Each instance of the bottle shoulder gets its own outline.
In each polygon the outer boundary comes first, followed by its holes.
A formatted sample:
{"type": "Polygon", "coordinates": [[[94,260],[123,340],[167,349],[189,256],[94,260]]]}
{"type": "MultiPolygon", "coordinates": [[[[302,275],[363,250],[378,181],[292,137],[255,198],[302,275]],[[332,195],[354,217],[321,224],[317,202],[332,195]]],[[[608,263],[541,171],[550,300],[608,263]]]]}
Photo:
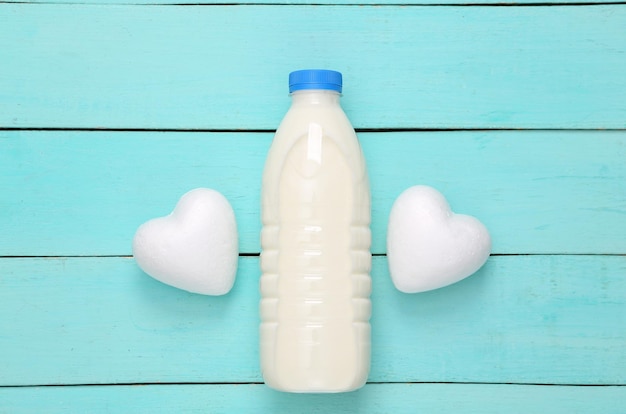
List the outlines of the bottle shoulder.
{"type": "Polygon", "coordinates": [[[353,127],[342,108],[338,105],[332,106],[314,106],[310,107],[292,106],[285,115],[276,132],[275,140],[286,140],[297,139],[309,133],[311,129],[321,130],[323,134],[340,141],[357,139],[353,127]]]}

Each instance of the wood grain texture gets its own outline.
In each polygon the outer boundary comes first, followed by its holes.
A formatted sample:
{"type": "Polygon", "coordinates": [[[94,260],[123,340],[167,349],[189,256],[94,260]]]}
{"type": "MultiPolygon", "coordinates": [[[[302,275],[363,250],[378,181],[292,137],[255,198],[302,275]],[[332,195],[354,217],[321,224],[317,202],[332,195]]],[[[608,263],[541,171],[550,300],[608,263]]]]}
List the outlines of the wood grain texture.
{"type": "Polygon", "coordinates": [[[136,413],[241,413],[246,412],[279,414],[348,413],[381,414],[448,413],[484,414],[517,413],[521,414],[549,412],[555,414],[586,414],[594,412],[606,414],[621,414],[626,394],[626,387],[590,387],[497,385],[479,384],[368,384],[361,390],[353,393],[330,395],[299,395],[274,392],[263,385],[182,385],[54,387],[0,388],[0,413],[22,414],[27,413],[38,414],[44,412],[48,414],[129,412],[136,413]]]}
{"type": "Polygon", "coordinates": [[[274,129],[287,108],[287,73],[301,67],[330,67],[343,71],[345,78],[345,108],[357,128],[626,128],[626,41],[626,7],[612,6],[552,7],[454,7],[246,6],[172,7],[0,4],[0,127],[211,129],[274,129]]]}
{"type": "Polygon", "coordinates": [[[69,1],[61,0],[3,0],[5,3],[51,4],[76,4],[99,5],[145,5],[149,6],[158,5],[281,5],[302,5],[306,6],[311,4],[322,5],[352,5],[359,6],[363,5],[388,6],[433,5],[437,6],[444,5],[486,5],[501,6],[561,4],[582,4],[586,5],[593,4],[602,4],[623,3],[623,0],[551,0],[547,1],[529,0],[510,1],[506,2],[499,0],[313,0],[228,0],[109,0],[73,0],[69,1]]]}
{"type": "Polygon", "coordinates": [[[626,7],[584,0],[551,0],[549,5],[524,6],[537,1],[521,0],[513,7],[498,7],[498,0],[471,1],[451,0],[361,0],[319,0],[315,7],[306,0],[252,0],[229,6],[218,0],[174,1],[188,6],[167,5],[171,0],[68,0],[0,1],[0,413],[199,412],[270,413],[624,413],[626,389],[626,7]],[[343,105],[356,128],[381,130],[360,134],[370,173],[373,201],[373,252],[385,254],[386,221],[393,200],[409,185],[430,184],[445,193],[455,211],[478,216],[492,232],[495,254],[476,275],[451,287],[418,295],[401,294],[392,287],[385,256],[373,258],[373,353],[370,383],[359,392],[337,395],[293,395],[277,393],[262,385],[258,365],[258,257],[241,256],[235,289],[225,297],[203,297],[167,287],[142,273],[129,255],[133,232],[144,220],[169,213],[182,193],[199,186],[216,188],[227,196],[237,212],[241,253],[258,253],[260,176],[272,133],[287,109],[287,72],[304,67],[327,67],[343,71],[345,82],[343,105]],[[443,129],[451,132],[383,132],[398,129],[443,129]],[[108,131],[27,131],[40,128],[108,131]]]}
{"type": "MultiPolygon", "coordinates": [[[[236,133],[82,132],[0,132],[0,235],[0,256],[131,255],[131,241],[137,227],[147,219],[168,214],[182,194],[196,187],[211,187],[221,192],[232,202],[238,222],[241,253],[259,253],[261,172],[273,134],[236,133]]],[[[369,168],[373,202],[373,253],[384,253],[388,215],[394,199],[408,186],[428,183],[443,192],[457,212],[475,215],[487,225],[493,237],[493,253],[593,253],[626,254],[626,132],[493,131],[489,132],[433,132],[361,133],[360,138],[369,168]]]]}
{"type": "MultiPolygon", "coordinates": [[[[0,386],[55,384],[175,383],[232,383],[261,382],[258,358],[258,257],[242,257],[234,290],[225,297],[208,297],[180,291],[148,278],[129,258],[0,259],[0,386]]],[[[626,385],[626,324],[626,256],[501,256],[490,258],[485,267],[474,276],[447,288],[418,295],[401,294],[392,287],[385,257],[375,257],[373,266],[372,367],[369,382],[462,382],[626,385]]]]}

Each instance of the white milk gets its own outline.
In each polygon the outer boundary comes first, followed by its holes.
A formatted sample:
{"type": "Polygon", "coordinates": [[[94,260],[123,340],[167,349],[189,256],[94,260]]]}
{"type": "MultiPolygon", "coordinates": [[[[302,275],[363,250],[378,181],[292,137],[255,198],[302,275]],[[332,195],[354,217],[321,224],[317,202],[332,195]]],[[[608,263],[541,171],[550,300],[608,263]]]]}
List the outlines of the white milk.
{"type": "Polygon", "coordinates": [[[277,131],[268,155],[263,178],[262,203],[261,304],[260,351],[262,374],[267,385],[278,390],[294,392],[343,392],[357,389],[366,383],[370,362],[370,304],[371,280],[369,274],[371,268],[370,195],[364,159],[355,132],[340,106],[338,91],[319,89],[306,89],[292,92],[292,105],[277,131]]]}

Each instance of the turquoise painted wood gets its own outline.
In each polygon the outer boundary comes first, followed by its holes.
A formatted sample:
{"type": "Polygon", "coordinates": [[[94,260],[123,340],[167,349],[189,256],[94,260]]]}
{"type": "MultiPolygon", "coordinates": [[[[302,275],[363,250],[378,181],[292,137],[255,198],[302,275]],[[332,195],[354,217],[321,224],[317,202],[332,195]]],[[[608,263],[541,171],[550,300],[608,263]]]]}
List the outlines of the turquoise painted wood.
{"type": "MultiPolygon", "coordinates": [[[[223,297],[209,297],[187,293],[159,283],[141,272],[131,258],[48,258],[0,259],[0,386],[56,384],[181,383],[244,383],[261,381],[258,358],[258,257],[242,257],[234,291],[223,297]]],[[[373,265],[372,368],[369,382],[446,382],[560,384],[626,384],[626,256],[555,256],[492,256],[484,268],[474,276],[448,288],[417,295],[407,295],[393,289],[385,257],[375,257],[373,265]]]]}
{"type": "Polygon", "coordinates": [[[443,5],[489,5],[500,6],[546,4],[600,4],[623,3],[623,0],[552,0],[548,1],[524,0],[506,3],[499,0],[388,0],[317,0],[313,2],[309,0],[241,0],[236,1],[214,0],[74,0],[70,1],[54,0],[4,0],[4,2],[11,3],[56,4],[122,5],[197,5],[201,4],[212,5],[250,5],[254,4],[269,5],[308,5],[312,3],[318,5],[378,5],[400,5],[404,6],[411,5],[432,5],[436,6],[443,5]]]}
{"type": "MultiPolygon", "coordinates": [[[[260,225],[259,211],[260,179],[266,154],[272,137],[270,133],[70,132],[0,131],[0,201],[3,213],[0,217],[0,232],[12,237],[0,237],[0,256],[131,255],[130,241],[137,227],[150,218],[168,214],[182,194],[196,187],[212,187],[224,193],[234,206],[240,233],[240,248],[242,253],[258,253],[260,225]]],[[[622,131],[524,131],[361,133],[360,137],[368,164],[373,198],[373,253],[385,253],[387,219],[393,200],[407,187],[418,184],[432,185],[444,193],[455,210],[477,216],[485,222],[493,236],[495,253],[567,253],[626,254],[626,133],[622,131]]]]}
{"type": "Polygon", "coordinates": [[[574,5],[581,0],[554,0],[548,5],[498,7],[495,0],[474,7],[461,0],[345,1],[319,0],[329,6],[310,6],[307,0],[277,0],[271,4],[210,5],[214,0],[193,1],[191,6],[165,5],[172,0],[35,0],[22,3],[0,2],[0,413],[197,412],[273,413],[342,412],[391,413],[623,413],[626,388],[626,7],[622,4],[574,5]],[[168,213],[183,192],[198,186],[216,187],[230,199],[238,217],[241,253],[258,254],[260,172],[272,135],[287,107],[286,76],[291,69],[312,66],[337,68],[345,74],[344,107],[360,134],[372,181],[374,250],[373,355],[370,383],[358,392],[340,395],[292,395],[273,392],[263,385],[258,367],[258,256],[241,256],[236,288],[227,296],[215,298],[189,294],[154,281],[137,268],[130,254],[130,242],[137,225],[149,218],[168,213]],[[493,235],[495,254],[475,276],[445,289],[418,295],[399,294],[390,282],[385,254],[386,219],[393,199],[407,186],[420,183],[434,185],[448,197],[454,209],[483,219],[493,235]]]}
{"type": "Polygon", "coordinates": [[[345,73],[345,107],[356,128],[626,128],[626,6],[544,7],[456,7],[248,6],[174,7],[0,4],[0,127],[203,129],[274,129],[287,108],[286,75],[295,68],[317,66],[337,68],[345,73]]]}
{"type": "Polygon", "coordinates": [[[292,395],[280,394],[260,385],[195,385],[177,386],[171,385],[21,388],[0,388],[0,399],[4,401],[5,412],[15,414],[29,413],[38,414],[43,412],[54,414],[82,413],[85,407],[91,407],[90,413],[130,412],[151,414],[155,412],[200,413],[242,413],[246,412],[279,414],[306,413],[343,413],[384,414],[390,413],[407,414],[421,413],[444,414],[460,412],[471,414],[529,413],[580,414],[594,413],[623,414],[623,403],[626,398],[626,387],[588,387],[452,384],[371,384],[354,393],[330,395],[292,395]]]}

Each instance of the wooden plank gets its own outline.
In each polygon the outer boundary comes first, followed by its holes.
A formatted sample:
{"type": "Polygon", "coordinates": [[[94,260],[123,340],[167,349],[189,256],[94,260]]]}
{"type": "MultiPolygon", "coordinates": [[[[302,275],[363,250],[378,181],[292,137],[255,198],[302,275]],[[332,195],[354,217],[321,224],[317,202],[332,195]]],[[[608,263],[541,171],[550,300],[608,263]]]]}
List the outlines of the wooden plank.
{"type": "Polygon", "coordinates": [[[499,0],[384,0],[273,0],[232,0],[228,1],[220,0],[74,0],[70,1],[52,0],[3,0],[8,3],[53,4],[59,3],[68,4],[109,5],[204,5],[250,5],[254,4],[267,5],[308,5],[312,4],[319,5],[374,5],[378,6],[385,5],[400,5],[404,6],[413,5],[483,5],[506,6],[524,5],[569,4],[602,4],[621,3],[622,0],[554,0],[547,1],[527,0],[521,0],[507,3],[499,0]]]}
{"type": "Polygon", "coordinates": [[[461,412],[469,414],[532,413],[548,412],[558,414],[601,412],[605,414],[623,414],[623,402],[626,398],[626,387],[587,387],[474,384],[370,384],[355,393],[304,395],[275,392],[262,385],[173,385],[52,387],[0,388],[0,412],[16,414],[45,412],[49,414],[130,412],[151,414],[159,412],[194,413],[269,413],[273,414],[312,413],[383,413],[442,413],[461,412]]]}
{"type": "Polygon", "coordinates": [[[256,6],[170,7],[0,4],[0,127],[210,129],[275,129],[287,106],[287,72],[302,67],[331,67],[345,72],[344,106],[357,128],[626,128],[626,41],[626,8],[617,6],[545,7],[448,7],[256,6]]]}
{"type": "MultiPolygon", "coordinates": [[[[239,275],[233,291],[225,297],[208,297],[186,293],[156,282],[141,272],[130,258],[0,259],[0,386],[58,384],[175,383],[261,382],[258,364],[258,257],[245,257],[240,260],[239,275]]],[[[385,257],[375,257],[373,267],[372,367],[370,382],[462,382],[626,385],[626,324],[626,256],[496,256],[476,275],[448,288],[417,295],[402,294],[394,289],[388,275],[385,257]]]]}
{"type": "MultiPolygon", "coordinates": [[[[241,253],[259,253],[259,198],[262,168],[273,134],[234,133],[84,132],[18,132],[0,131],[0,144],[0,252],[0,256],[130,255],[132,238],[137,226],[150,218],[168,214],[182,194],[195,187],[212,187],[224,193],[234,207],[238,221],[241,253]]],[[[456,211],[478,216],[493,233],[493,253],[589,253],[626,254],[626,132],[480,131],[464,132],[361,133],[360,137],[368,163],[373,199],[373,253],[384,253],[388,215],[394,199],[407,187],[418,184],[433,185],[445,194],[456,211]]]]}

